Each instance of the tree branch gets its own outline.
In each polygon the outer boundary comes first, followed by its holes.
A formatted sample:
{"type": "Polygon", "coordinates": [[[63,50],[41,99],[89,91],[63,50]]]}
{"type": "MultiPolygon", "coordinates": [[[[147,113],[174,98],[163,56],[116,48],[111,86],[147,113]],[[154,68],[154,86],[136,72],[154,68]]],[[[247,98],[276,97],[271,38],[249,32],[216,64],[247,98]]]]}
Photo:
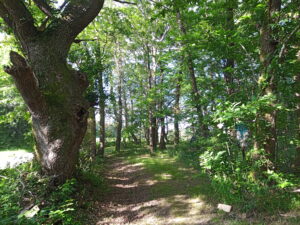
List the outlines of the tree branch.
{"type": "Polygon", "coordinates": [[[286,46],[286,44],[289,40],[300,28],[300,24],[297,25],[299,26],[296,26],[292,32],[283,40],[281,49],[280,50],[279,54],[279,58],[282,58],[284,50],[285,50],[286,46]]]}
{"type": "Polygon", "coordinates": [[[33,116],[38,116],[42,114],[41,112],[46,109],[41,93],[38,87],[38,83],[35,77],[33,72],[23,57],[17,53],[11,50],[10,55],[10,59],[13,65],[9,67],[4,67],[4,71],[11,75],[15,81],[15,83],[30,111],[33,116]]]}
{"type": "Polygon", "coordinates": [[[30,39],[37,34],[37,31],[34,25],[34,20],[31,14],[26,7],[23,1],[17,0],[3,0],[0,4],[1,12],[0,11],[1,16],[9,26],[13,29],[16,36],[21,40],[25,41],[28,39],[30,39]],[[4,18],[2,14],[4,11],[4,18]]]}
{"type": "Polygon", "coordinates": [[[13,28],[13,22],[10,17],[6,9],[2,3],[0,1],[0,17],[2,17],[5,23],[11,28],[13,28]]]}
{"type": "Polygon", "coordinates": [[[122,4],[126,4],[137,5],[136,3],[130,2],[119,0],[112,0],[114,1],[122,4]]]}
{"type": "Polygon", "coordinates": [[[53,16],[52,11],[53,10],[45,0],[33,0],[33,1],[42,12],[48,16],[51,17],[53,16]]]}
{"type": "Polygon", "coordinates": [[[98,38],[94,39],[76,39],[72,42],[78,44],[82,42],[93,41],[95,41],[99,39],[98,38]]]}
{"type": "Polygon", "coordinates": [[[163,33],[158,41],[159,42],[165,41],[163,40],[166,38],[167,34],[170,29],[170,27],[171,26],[167,25],[164,31],[164,33],[163,33]]]}
{"type": "Polygon", "coordinates": [[[70,44],[80,32],[97,16],[104,4],[104,0],[78,0],[76,1],[70,1],[65,7],[62,13],[61,17],[53,21],[52,24],[57,25],[56,33],[67,33],[66,39],[68,37],[70,44]]]}

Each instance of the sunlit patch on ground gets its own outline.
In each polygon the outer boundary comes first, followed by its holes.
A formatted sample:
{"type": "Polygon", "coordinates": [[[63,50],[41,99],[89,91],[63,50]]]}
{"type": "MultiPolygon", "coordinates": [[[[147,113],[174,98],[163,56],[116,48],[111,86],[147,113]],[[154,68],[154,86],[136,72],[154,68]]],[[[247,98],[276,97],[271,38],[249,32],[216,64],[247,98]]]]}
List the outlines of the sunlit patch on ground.
{"type": "Polygon", "coordinates": [[[1,151],[0,154],[0,169],[13,168],[23,163],[33,160],[34,156],[34,154],[32,153],[30,153],[24,150],[19,150],[15,151],[1,151]]]}
{"type": "MultiPolygon", "coordinates": [[[[262,223],[252,216],[248,216],[244,213],[238,211],[229,213],[222,212],[217,210],[217,206],[218,202],[207,177],[195,170],[187,167],[181,163],[164,155],[151,156],[147,155],[135,155],[132,158],[129,153],[128,157],[108,157],[104,166],[104,173],[107,186],[107,191],[102,189],[97,192],[100,196],[91,196],[93,202],[92,206],[89,210],[89,224],[106,225],[201,225],[226,224],[230,225],[247,224],[274,224],[278,225],[289,224],[300,224],[298,223],[288,223],[286,218],[295,220],[299,217],[292,216],[287,214],[282,215],[280,219],[275,219],[269,218],[267,223],[262,223]]],[[[261,221],[265,222],[265,218],[261,221]]]]}
{"type": "Polygon", "coordinates": [[[170,174],[164,173],[159,175],[160,179],[165,180],[167,180],[172,179],[172,175],[170,174]]]}
{"type": "Polygon", "coordinates": [[[95,207],[96,217],[93,213],[93,219],[94,223],[100,225],[109,224],[113,225],[122,224],[142,225],[189,224],[206,224],[212,218],[213,212],[213,208],[210,204],[200,197],[201,193],[193,193],[190,188],[190,184],[194,186],[204,182],[203,180],[190,180],[186,179],[191,175],[191,170],[182,168],[179,164],[174,166],[175,160],[166,157],[162,155],[155,158],[144,155],[135,160],[128,162],[121,158],[116,159],[112,158],[108,159],[106,168],[107,174],[106,178],[110,189],[100,200],[95,203],[95,207]]]}

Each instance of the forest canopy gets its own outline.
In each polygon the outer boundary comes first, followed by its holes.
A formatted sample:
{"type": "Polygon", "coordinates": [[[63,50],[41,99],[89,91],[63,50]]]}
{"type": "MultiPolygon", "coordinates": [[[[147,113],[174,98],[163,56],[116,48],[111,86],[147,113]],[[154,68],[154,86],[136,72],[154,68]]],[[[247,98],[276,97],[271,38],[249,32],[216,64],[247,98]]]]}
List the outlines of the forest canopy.
{"type": "Polygon", "coordinates": [[[141,149],[153,157],[163,152],[176,157],[208,176],[213,190],[219,193],[218,199],[230,204],[246,204],[242,210],[250,211],[257,207],[266,209],[268,204],[279,210],[280,201],[261,203],[258,198],[272,193],[279,198],[286,198],[285,210],[297,207],[297,198],[289,193],[299,185],[300,156],[300,2],[296,0],[212,0],[208,1],[196,0],[116,0],[112,1],[96,0],[0,0],[0,150],[28,149],[34,153],[40,175],[49,177],[49,186],[56,187],[70,181],[81,170],[86,170],[112,154],[120,154],[141,149]]]}

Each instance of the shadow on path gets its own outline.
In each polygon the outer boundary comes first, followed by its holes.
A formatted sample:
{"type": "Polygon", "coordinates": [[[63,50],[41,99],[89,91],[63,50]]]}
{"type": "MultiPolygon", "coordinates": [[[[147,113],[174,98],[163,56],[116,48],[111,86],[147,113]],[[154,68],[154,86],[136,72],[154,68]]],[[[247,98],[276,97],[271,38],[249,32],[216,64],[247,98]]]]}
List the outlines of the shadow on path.
{"type": "Polygon", "coordinates": [[[99,190],[100,195],[94,206],[93,218],[94,224],[102,225],[133,224],[153,224],[157,225],[176,224],[209,224],[214,212],[212,205],[208,203],[213,201],[213,199],[208,199],[206,194],[209,190],[209,184],[207,179],[198,175],[196,171],[185,167],[179,163],[169,158],[152,158],[146,155],[141,155],[134,162],[130,162],[123,157],[108,157],[105,163],[105,178],[109,189],[103,193],[99,190]]]}

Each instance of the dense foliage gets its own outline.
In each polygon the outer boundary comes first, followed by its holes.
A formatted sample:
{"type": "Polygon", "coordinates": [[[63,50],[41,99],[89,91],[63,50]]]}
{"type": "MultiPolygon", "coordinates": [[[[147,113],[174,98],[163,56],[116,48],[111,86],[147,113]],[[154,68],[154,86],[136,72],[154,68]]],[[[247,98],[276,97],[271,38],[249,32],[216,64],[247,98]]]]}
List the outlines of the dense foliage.
{"type": "MultiPolygon", "coordinates": [[[[145,1],[132,0],[130,4],[107,1],[105,6],[93,22],[77,37],[68,56],[68,66],[88,74],[89,86],[84,96],[90,103],[92,110],[88,131],[92,139],[101,138],[92,148],[82,145],[80,162],[83,168],[88,168],[95,155],[103,155],[105,147],[114,142],[117,151],[134,145],[147,145],[151,154],[167,148],[169,153],[178,157],[209,175],[212,185],[222,202],[241,206],[241,211],[252,211],[259,209],[264,212],[270,212],[299,208],[299,196],[291,191],[299,185],[300,159],[300,50],[299,1],[280,0],[255,0],[243,1],[231,0],[195,1],[165,0],[145,1]]],[[[0,68],[0,148],[5,149],[32,146],[32,137],[30,127],[30,116],[10,77],[0,68]]],[[[49,205],[44,212],[48,219],[39,223],[63,219],[66,211],[72,210],[73,200],[67,198],[73,189],[73,180],[59,187],[61,196],[51,195],[49,205]],[[63,200],[59,204],[58,210],[52,211],[51,205],[59,198],[63,200]]],[[[8,48],[18,49],[17,45],[10,35],[4,35],[6,27],[0,22],[0,28],[4,27],[0,32],[0,52],[3,56],[0,61],[3,66],[8,63],[8,48]]],[[[21,198],[22,192],[17,195],[11,192],[16,186],[15,180],[1,179],[2,185],[10,186],[4,182],[11,182],[11,188],[2,195],[6,204],[16,203],[16,198],[21,198]]],[[[24,1],[38,20],[37,24],[41,24],[45,16],[29,1],[24,1]]],[[[14,209],[15,205],[10,209],[6,205],[2,217],[14,218],[13,213],[20,209],[14,209]]],[[[14,171],[6,170],[4,176],[20,176],[14,171]]],[[[29,181],[35,184],[39,180],[29,181]]],[[[31,172],[25,175],[30,178],[31,172]]],[[[38,189],[33,184],[31,188],[38,189]]]]}

